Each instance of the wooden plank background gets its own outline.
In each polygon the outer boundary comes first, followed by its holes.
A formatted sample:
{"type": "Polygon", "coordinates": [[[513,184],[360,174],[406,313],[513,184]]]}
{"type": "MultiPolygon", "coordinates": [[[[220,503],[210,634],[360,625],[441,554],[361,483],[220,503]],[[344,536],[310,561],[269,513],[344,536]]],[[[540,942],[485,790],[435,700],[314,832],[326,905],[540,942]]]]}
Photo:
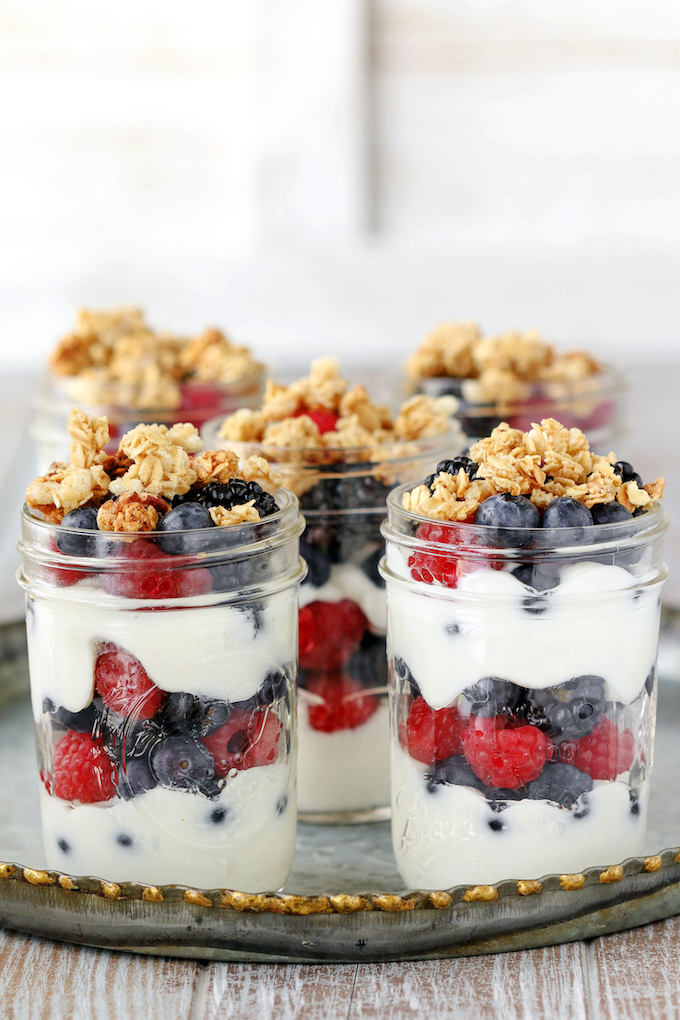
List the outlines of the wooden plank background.
{"type": "Polygon", "coordinates": [[[208,963],[136,956],[61,944],[0,930],[0,1016],[9,1020],[106,1020],[120,1017],[135,1020],[357,1020],[595,1020],[675,1020],[680,1016],[680,917],[590,941],[530,951],[434,962],[351,965],[264,965],[208,963]]]}

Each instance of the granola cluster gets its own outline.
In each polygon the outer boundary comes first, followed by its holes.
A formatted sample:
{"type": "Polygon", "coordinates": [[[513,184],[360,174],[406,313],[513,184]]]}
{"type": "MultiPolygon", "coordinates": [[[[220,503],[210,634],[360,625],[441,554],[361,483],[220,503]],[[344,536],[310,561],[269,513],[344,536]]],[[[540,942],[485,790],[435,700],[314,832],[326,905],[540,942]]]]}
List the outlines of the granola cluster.
{"type": "MultiPolygon", "coordinates": [[[[213,483],[225,485],[234,479],[245,482],[255,482],[266,492],[273,494],[281,482],[281,477],[263,457],[251,457],[241,463],[234,452],[219,450],[201,452],[202,442],[195,427],[187,422],[173,426],[140,424],[124,435],[115,454],[105,452],[109,437],[108,419],[93,417],[76,408],[71,411],[68,428],[73,441],[70,448],[70,462],[54,462],[45,475],[37,478],[29,485],[26,494],[26,503],[53,523],[60,523],[66,514],[81,507],[96,507],[99,530],[136,533],[155,530],[161,518],[171,510],[172,498],[203,489],[213,483]]],[[[252,500],[227,511],[218,506],[210,515],[217,526],[260,520],[260,514],[252,500]]]]}
{"type": "Polygon", "coordinates": [[[541,511],[556,497],[574,498],[590,509],[597,504],[617,501],[630,511],[649,507],[663,495],[664,478],[640,487],[636,480],[625,481],[615,469],[616,455],[600,456],[591,451],[586,436],[577,428],[568,429],[549,417],[525,432],[502,423],[486,438],[471,446],[470,457],[478,466],[473,479],[462,467],[456,476],[442,472],[435,477],[431,485],[420,485],[403,495],[404,509],[438,520],[469,521],[484,500],[498,493],[527,496],[541,511]]]}
{"type": "Polygon", "coordinates": [[[234,344],[219,330],[212,328],[193,338],[176,337],[151,330],[140,308],[124,308],[108,312],[83,309],[77,313],[74,332],[64,337],[52,352],[48,363],[56,376],[68,377],[70,397],[84,403],[144,409],[175,409],[181,404],[181,384],[188,381],[204,383],[231,383],[260,375],[263,366],[254,360],[248,348],[234,344]]]}
{"type": "Polygon", "coordinates": [[[527,399],[537,383],[558,387],[582,382],[601,372],[601,365],[586,352],[576,351],[559,354],[532,329],[523,333],[515,331],[484,338],[475,323],[449,323],[442,324],[426,337],[421,345],[405,363],[407,375],[414,380],[430,377],[454,377],[463,380],[463,394],[470,403],[508,404],[527,399]]]}
{"type": "Polygon", "coordinates": [[[327,357],[312,362],[310,375],[285,387],[268,380],[261,409],[257,411],[242,409],[224,419],[220,432],[221,438],[233,441],[261,443],[265,447],[327,451],[367,448],[358,459],[374,459],[370,452],[395,441],[402,443],[445,434],[450,427],[450,419],[458,405],[453,397],[432,398],[420,395],[412,398],[404,404],[395,419],[387,406],[374,404],[362,384],[351,387],[341,374],[337,358],[327,357]],[[315,417],[315,411],[331,415],[330,428],[321,429],[315,417]]]}

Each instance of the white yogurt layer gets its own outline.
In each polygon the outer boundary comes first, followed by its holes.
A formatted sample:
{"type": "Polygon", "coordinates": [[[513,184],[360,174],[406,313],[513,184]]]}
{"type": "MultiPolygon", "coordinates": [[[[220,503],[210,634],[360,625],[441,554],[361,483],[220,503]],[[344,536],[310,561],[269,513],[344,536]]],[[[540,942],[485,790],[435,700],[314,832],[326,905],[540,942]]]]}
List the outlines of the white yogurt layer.
{"type": "Polygon", "coordinates": [[[313,729],[308,722],[308,709],[301,690],[298,705],[298,807],[301,812],[363,811],[388,805],[390,797],[389,750],[389,707],[385,698],[381,699],[377,711],[362,725],[354,729],[344,729],[329,733],[313,729]]]}
{"type": "Polygon", "coordinates": [[[589,813],[578,819],[573,812],[542,801],[525,800],[512,804],[500,813],[493,812],[482,794],[468,787],[439,785],[433,793],[428,792],[423,776],[426,767],[415,762],[399,747],[392,744],[392,831],[394,852],[399,870],[407,888],[441,890],[464,884],[492,884],[505,879],[535,879],[550,873],[578,873],[589,867],[610,865],[643,853],[648,793],[647,787],[640,788],[639,814],[632,814],[628,785],[622,782],[601,783],[588,796],[589,813]],[[490,828],[489,821],[503,821],[503,830],[495,831],[490,828]]]}
{"type": "Polygon", "coordinates": [[[374,584],[362,569],[350,563],[332,565],[330,578],[322,587],[315,587],[309,583],[303,584],[300,589],[299,602],[301,608],[315,601],[336,602],[346,599],[353,601],[361,608],[368,620],[373,633],[384,634],[386,630],[386,598],[384,589],[374,584]]]}
{"type": "MultiPolygon", "coordinates": [[[[585,562],[560,569],[560,584],[546,598],[547,610],[534,614],[523,608],[524,600],[537,594],[508,572],[483,568],[461,577],[455,590],[420,584],[417,589],[388,581],[389,653],[406,661],[426,701],[436,710],[447,705],[466,688],[487,676],[499,677],[531,689],[549,688],[581,675],[599,675],[608,682],[612,698],[628,704],[638,696],[656,659],[659,619],[659,586],[635,587],[634,577],[622,567],[585,562]]],[[[391,549],[389,563],[402,560],[399,552],[391,549]]]]}
{"type": "Polygon", "coordinates": [[[296,833],[295,785],[288,766],[283,763],[236,772],[219,796],[212,801],[199,794],[156,788],[128,801],[114,800],[98,805],[72,805],[41,792],[42,827],[48,867],[75,875],[95,876],[114,881],[138,881],[156,885],[171,884],[193,885],[204,888],[229,888],[247,892],[277,891],[284,883],[292,865],[296,833]]]}
{"type": "Polygon", "coordinates": [[[139,659],[151,680],[162,690],[235,701],[247,700],[257,692],[268,673],[297,658],[297,602],[294,591],[267,596],[256,613],[225,605],[188,606],[186,602],[175,609],[143,609],[140,601],[123,599],[98,604],[96,593],[83,588],[78,595],[89,600],[74,604],[66,599],[33,600],[27,618],[28,647],[34,719],[40,719],[44,697],[74,713],[84,708],[93,700],[93,672],[98,642],[113,642],[139,659]]]}

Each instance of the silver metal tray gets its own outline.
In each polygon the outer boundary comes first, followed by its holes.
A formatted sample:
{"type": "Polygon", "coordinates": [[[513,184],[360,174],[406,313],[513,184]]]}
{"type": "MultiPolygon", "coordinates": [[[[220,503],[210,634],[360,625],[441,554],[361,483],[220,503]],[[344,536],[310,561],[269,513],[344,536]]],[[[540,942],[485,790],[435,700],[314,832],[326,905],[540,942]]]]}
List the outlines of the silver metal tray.
{"type": "Polygon", "coordinates": [[[230,891],[120,884],[105,879],[71,876],[45,870],[40,833],[37,780],[22,627],[0,628],[0,862],[0,924],[21,931],[60,940],[139,953],[218,960],[277,962],[336,962],[410,960],[461,956],[537,947],[609,933],[680,913],[680,841],[680,755],[676,754],[680,720],[680,686],[662,685],[648,840],[648,856],[619,863],[607,861],[581,875],[537,877],[531,881],[505,881],[492,886],[462,887],[433,894],[404,890],[393,859],[388,822],[351,826],[300,825],[294,869],[284,894],[258,896],[230,891]]]}

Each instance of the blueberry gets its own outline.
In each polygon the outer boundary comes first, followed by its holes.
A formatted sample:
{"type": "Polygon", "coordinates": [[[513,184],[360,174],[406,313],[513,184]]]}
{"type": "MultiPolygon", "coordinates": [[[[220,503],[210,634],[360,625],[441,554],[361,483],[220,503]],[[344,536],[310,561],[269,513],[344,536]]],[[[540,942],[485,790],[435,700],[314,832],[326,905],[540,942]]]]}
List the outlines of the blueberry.
{"type": "Polygon", "coordinates": [[[498,832],[502,831],[505,827],[505,824],[503,820],[495,818],[488,821],[489,828],[493,831],[498,832]]]}
{"type": "Polygon", "coordinates": [[[43,711],[50,714],[53,722],[72,730],[82,733],[93,733],[98,730],[100,719],[100,714],[94,702],[85,708],[75,713],[69,711],[62,707],[56,707],[50,699],[46,698],[43,702],[43,711]]]}
{"type": "Polygon", "coordinates": [[[124,766],[119,763],[117,791],[119,796],[125,800],[142,794],[156,787],[157,781],[151,769],[148,757],[127,757],[124,766]]]}
{"type": "Polygon", "coordinates": [[[595,504],[591,511],[594,525],[601,525],[632,520],[633,515],[621,504],[615,500],[608,503],[603,503],[595,504]]]}
{"type": "Polygon", "coordinates": [[[643,484],[641,476],[637,473],[629,462],[619,461],[614,464],[614,472],[619,475],[624,483],[630,481],[635,481],[640,489],[643,484]]]}
{"type": "Polygon", "coordinates": [[[367,630],[363,637],[359,648],[351,658],[346,668],[348,675],[368,687],[385,687],[388,682],[387,664],[386,641],[384,636],[372,634],[367,630]]]}
{"type": "Polygon", "coordinates": [[[571,765],[559,763],[546,763],[539,777],[527,784],[527,796],[534,800],[547,800],[566,808],[572,808],[581,797],[593,789],[593,781],[590,776],[571,765]]]}
{"type": "Polygon", "coordinates": [[[378,565],[384,554],[384,549],[381,545],[361,563],[361,568],[366,575],[372,582],[376,586],[384,589],[386,585],[385,579],[381,575],[378,569],[378,565]]]}
{"type": "Polygon", "coordinates": [[[651,670],[646,678],[644,686],[646,691],[651,696],[653,692],[656,676],[656,666],[653,666],[651,670]]]}
{"type": "Polygon", "coordinates": [[[116,838],[116,842],[121,846],[127,848],[131,847],[135,842],[131,836],[125,833],[120,833],[116,838]]]}
{"type": "Polygon", "coordinates": [[[559,571],[555,568],[547,564],[539,563],[535,564],[523,564],[519,566],[512,571],[513,575],[519,579],[523,584],[533,588],[537,591],[543,591],[550,590],[558,586],[559,582],[559,571]]]}
{"type": "Polygon", "coordinates": [[[167,736],[154,751],[151,757],[151,768],[160,786],[167,788],[206,792],[211,791],[208,795],[212,795],[215,777],[214,759],[205,746],[184,735],[167,736]]]}
{"type": "Polygon", "coordinates": [[[461,754],[435,762],[432,772],[425,775],[428,792],[435,792],[438,785],[457,785],[475,788],[483,792],[487,787],[476,777],[468,763],[461,754]]]}
{"type": "Polygon", "coordinates": [[[331,564],[330,560],[323,549],[307,541],[304,535],[300,540],[300,554],[305,560],[308,567],[308,573],[304,583],[308,583],[317,588],[321,587],[329,580],[331,572],[331,564]]]}
{"type": "Polygon", "coordinates": [[[207,736],[226,722],[231,714],[232,707],[227,701],[199,697],[183,692],[173,692],[167,696],[162,712],[163,725],[169,733],[188,734],[196,739],[207,736]]]}
{"type": "Polygon", "coordinates": [[[210,547],[209,543],[212,536],[183,534],[200,529],[209,529],[215,527],[207,508],[197,502],[187,502],[171,510],[159,521],[157,529],[158,535],[157,542],[163,552],[174,555],[191,555],[204,551],[210,547]]]}
{"type": "Polygon", "coordinates": [[[591,512],[583,504],[576,500],[568,497],[557,497],[546,508],[543,515],[542,525],[543,529],[571,529],[574,533],[569,538],[570,544],[586,544],[589,540],[589,534],[582,530],[593,525],[593,518],[591,512]]]}
{"type": "Polygon", "coordinates": [[[470,715],[485,717],[491,717],[501,715],[510,715],[515,711],[522,697],[522,689],[514,683],[495,677],[484,677],[475,684],[467,688],[463,693],[470,715]]]}
{"type": "Polygon", "coordinates": [[[524,792],[516,789],[492,788],[488,788],[486,794],[486,798],[492,811],[499,813],[506,809],[509,803],[520,801],[524,796],[524,792]]]}
{"type": "Polygon", "coordinates": [[[404,660],[398,656],[394,660],[394,671],[397,678],[404,687],[407,683],[411,691],[411,696],[414,700],[420,696],[421,692],[418,684],[412,674],[410,669],[404,660]]]}
{"type": "MultiPolygon", "coordinates": [[[[96,556],[98,552],[97,535],[88,535],[70,534],[59,530],[56,541],[57,547],[62,554],[73,556],[96,556]]],[[[61,523],[63,528],[75,529],[92,532],[98,532],[97,517],[97,510],[89,507],[82,507],[66,513],[61,523]]]]}
{"type": "Polygon", "coordinates": [[[540,690],[526,691],[526,697],[532,722],[546,731],[550,736],[565,740],[577,739],[591,733],[603,715],[606,704],[604,689],[605,681],[599,676],[584,675],[573,679],[557,687],[540,690]]]}
{"type": "Polygon", "coordinates": [[[437,476],[436,474],[429,474],[424,480],[423,484],[432,490],[432,486],[437,476]]]}
{"type": "Polygon", "coordinates": [[[221,824],[225,821],[229,813],[228,809],[224,806],[219,806],[212,809],[210,813],[210,819],[211,823],[216,825],[221,824]]]}
{"type": "Polygon", "coordinates": [[[502,493],[490,497],[483,501],[476,512],[474,521],[477,526],[489,527],[489,544],[498,547],[524,547],[532,542],[534,536],[526,533],[526,529],[534,529],[542,526],[539,511],[527,497],[502,493]]]}
{"type": "Polygon", "coordinates": [[[264,706],[270,705],[284,698],[287,690],[287,676],[283,669],[275,671],[270,671],[265,678],[257,694],[257,704],[264,706]]]}
{"type": "Polygon", "coordinates": [[[468,475],[471,481],[475,478],[479,465],[470,458],[466,456],[457,456],[456,458],[441,461],[436,468],[436,474],[445,473],[453,475],[457,475],[460,469],[463,469],[468,475]]]}
{"type": "MultiPolygon", "coordinates": [[[[273,562],[272,557],[259,554],[256,558],[234,559],[208,568],[211,575],[213,591],[218,592],[228,592],[237,591],[266,582],[272,576],[273,568],[273,562]]],[[[229,528],[217,529],[220,532],[229,532],[229,528]]]]}

